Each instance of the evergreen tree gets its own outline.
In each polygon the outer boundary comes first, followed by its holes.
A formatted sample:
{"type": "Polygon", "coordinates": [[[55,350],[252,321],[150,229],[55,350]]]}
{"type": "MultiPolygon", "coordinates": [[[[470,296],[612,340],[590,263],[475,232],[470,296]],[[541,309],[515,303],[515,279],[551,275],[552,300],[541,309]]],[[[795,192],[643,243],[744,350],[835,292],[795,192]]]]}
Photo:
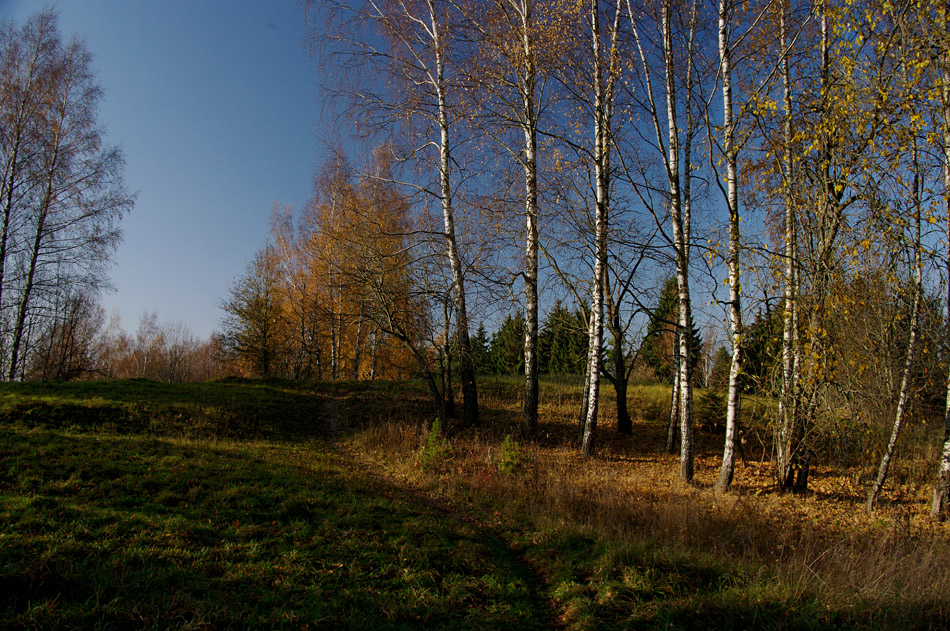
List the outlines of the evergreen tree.
{"type": "MultiPolygon", "coordinates": [[[[665,283],[656,305],[652,311],[638,357],[654,371],[656,378],[664,382],[671,382],[673,377],[674,363],[674,356],[676,349],[677,287],[676,277],[669,277],[665,283]]],[[[702,347],[700,332],[693,322],[691,324],[690,357],[694,367],[697,364],[702,347]]]]}
{"type": "Polygon", "coordinates": [[[493,368],[491,363],[490,342],[484,323],[480,323],[477,331],[470,341],[472,357],[475,370],[477,374],[487,374],[493,372],[493,368]]]}
{"type": "Polygon", "coordinates": [[[542,324],[539,339],[539,365],[541,371],[550,374],[583,374],[588,344],[588,337],[586,319],[581,308],[572,312],[558,299],[542,324]]]}
{"type": "Polygon", "coordinates": [[[707,387],[711,389],[724,390],[728,387],[728,383],[731,360],[731,355],[725,346],[720,345],[713,356],[712,368],[709,377],[707,387]]]}
{"type": "Polygon", "coordinates": [[[524,315],[518,311],[514,316],[508,315],[497,332],[492,336],[490,348],[490,363],[495,373],[512,375],[524,373],[524,357],[523,353],[524,337],[524,315]]]}
{"type": "Polygon", "coordinates": [[[783,307],[759,312],[751,324],[745,328],[742,343],[743,364],[740,379],[741,389],[746,392],[770,390],[773,379],[780,385],[781,379],[780,365],[781,361],[783,326],[783,307]]]}

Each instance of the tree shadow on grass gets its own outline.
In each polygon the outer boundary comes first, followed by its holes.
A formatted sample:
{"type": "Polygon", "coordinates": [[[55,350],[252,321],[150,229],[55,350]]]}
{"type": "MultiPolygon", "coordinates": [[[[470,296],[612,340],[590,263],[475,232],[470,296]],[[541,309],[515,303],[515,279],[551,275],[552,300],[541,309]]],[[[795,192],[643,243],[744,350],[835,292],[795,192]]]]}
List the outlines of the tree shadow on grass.
{"type": "Polygon", "coordinates": [[[327,433],[320,414],[323,396],[317,387],[277,380],[250,380],[228,379],[204,383],[170,384],[139,379],[119,381],[0,384],[0,419],[0,424],[16,424],[35,427],[101,431],[123,434],[146,434],[200,438],[222,438],[242,440],[320,437],[327,433]]]}
{"type": "Polygon", "coordinates": [[[436,508],[411,502],[377,480],[351,473],[337,455],[319,449],[285,454],[279,449],[265,450],[175,442],[155,438],[65,434],[50,430],[27,430],[0,427],[0,494],[5,505],[0,553],[0,628],[164,628],[180,626],[207,628],[258,628],[263,627],[385,629],[412,628],[525,629],[549,627],[548,610],[532,589],[530,571],[501,543],[476,527],[441,514],[436,508]]]}

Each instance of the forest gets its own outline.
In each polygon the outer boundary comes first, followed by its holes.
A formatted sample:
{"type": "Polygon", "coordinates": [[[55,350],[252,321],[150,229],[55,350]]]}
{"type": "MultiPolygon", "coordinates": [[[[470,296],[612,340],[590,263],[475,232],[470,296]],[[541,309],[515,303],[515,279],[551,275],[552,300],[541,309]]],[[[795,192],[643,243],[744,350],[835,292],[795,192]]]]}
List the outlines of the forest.
{"type": "MultiPolygon", "coordinates": [[[[784,490],[804,491],[821,436],[841,423],[887,433],[866,507],[873,510],[903,429],[910,423],[950,421],[947,327],[950,212],[950,96],[945,9],[932,3],[802,2],[483,2],[374,2],[308,5],[313,61],[322,68],[328,107],[353,128],[314,176],[314,199],[300,211],[273,203],[271,237],[228,291],[220,333],[200,341],[182,324],[145,316],[134,335],[107,320],[95,297],[108,283],[103,270],[120,237],[117,222],[135,200],[122,186],[122,153],[104,145],[95,110],[100,94],[83,43],[62,41],[50,11],[3,31],[3,221],[0,230],[0,367],[7,380],[143,377],[175,382],[232,374],[305,380],[422,379],[441,415],[469,428],[479,425],[477,375],[518,373],[525,378],[519,434],[528,441],[537,437],[539,375],[576,375],[584,381],[578,412],[580,451],[595,453],[600,392],[608,381],[618,397],[617,431],[631,432],[627,392],[630,380],[671,382],[669,442],[679,444],[681,480],[693,479],[694,389],[712,387],[725,392],[723,453],[717,489],[732,485],[743,396],[769,397],[775,482],[784,490]]],[[[950,442],[946,439],[935,469],[934,517],[945,515],[950,475],[950,442]]]]}
{"type": "MultiPolygon", "coordinates": [[[[363,151],[342,144],[315,177],[313,202],[300,212],[275,205],[272,237],[231,291],[222,343],[248,374],[334,379],[423,378],[442,417],[455,417],[455,391],[461,392],[460,426],[478,425],[478,374],[523,374],[521,437],[537,437],[539,375],[575,374],[583,379],[578,435],[581,454],[595,454],[601,390],[607,381],[617,391],[619,432],[631,431],[626,392],[632,378],[671,382],[669,445],[679,444],[681,480],[694,478],[695,388],[719,387],[725,416],[719,491],[732,485],[744,397],[768,397],[775,484],[802,493],[826,436],[839,428],[870,427],[884,442],[868,452],[878,470],[865,502],[873,510],[906,425],[947,420],[948,352],[946,333],[950,163],[950,97],[945,8],[930,3],[806,2],[523,2],[339,2],[320,12],[311,6],[314,54],[323,69],[331,101],[357,130],[363,151]]],[[[950,477],[950,433],[934,465],[933,516],[944,516],[950,477]]]]}
{"type": "Polygon", "coordinates": [[[183,323],[147,313],[131,334],[101,306],[123,218],[136,202],[123,183],[124,154],[109,143],[97,113],[102,96],[85,43],[61,36],[52,10],[0,29],[0,494],[0,584],[11,627],[300,625],[317,619],[359,628],[353,610],[378,610],[382,627],[547,628],[941,628],[950,618],[947,530],[950,496],[950,34],[948,5],[927,0],[716,0],[308,0],[304,5],[312,62],[320,71],[330,156],[313,173],[313,197],[301,209],[273,202],[269,237],[222,295],[220,331],[202,340],[183,323]],[[154,591],[153,570],[187,591],[154,591]]]}

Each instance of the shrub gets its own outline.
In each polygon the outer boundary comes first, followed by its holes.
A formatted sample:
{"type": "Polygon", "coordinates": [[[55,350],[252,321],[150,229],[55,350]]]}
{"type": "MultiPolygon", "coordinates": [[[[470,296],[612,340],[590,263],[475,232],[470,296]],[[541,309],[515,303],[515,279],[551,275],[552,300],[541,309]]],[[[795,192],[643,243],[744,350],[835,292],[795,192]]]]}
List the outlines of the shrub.
{"type": "Polygon", "coordinates": [[[500,446],[500,450],[495,460],[495,464],[500,474],[507,475],[514,474],[522,468],[524,463],[524,457],[520,446],[518,442],[512,439],[510,435],[506,435],[500,446]]]}
{"type": "Polygon", "coordinates": [[[450,446],[442,431],[440,420],[437,417],[431,424],[419,457],[420,464],[425,468],[431,468],[436,467],[444,461],[450,450],[450,446]]]}

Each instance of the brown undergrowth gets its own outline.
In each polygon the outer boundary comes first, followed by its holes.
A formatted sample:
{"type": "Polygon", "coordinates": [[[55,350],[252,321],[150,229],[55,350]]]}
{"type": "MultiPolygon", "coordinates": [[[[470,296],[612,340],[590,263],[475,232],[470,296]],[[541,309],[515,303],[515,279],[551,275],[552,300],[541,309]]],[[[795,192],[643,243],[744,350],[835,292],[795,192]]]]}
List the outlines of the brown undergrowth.
{"type": "MultiPolygon", "coordinates": [[[[816,464],[811,479],[812,492],[804,496],[777,493],[767,452],[747,440],[732,492],[723,495],[712,490],[720,462],[721,435],[712,431],[698,432],[695,481],[688,485],[678,481],[678,456],[664,453],[666,389],[659,385],[632,388],[630,406],[635,421],[632,435],[618,435],[608,421],[600,430],[595,458],[582,458],[574,446],[579,385],[548,383],[543,388],[538,441],[528,445],[513,440],[520,414],[517,383],[500,380],[481,384],[481,428],[451,431],[436,453],[419,458],[426,450],[432,418],[421,392],[408,388],[397,399],[369,392],[347,395],[338,402],[351,422],[344,441],[386,475],[466,507],[497,527],[508,529],[547,574],[553,594],[563,602],[565,622],[584,629],[611,612],[628,622],[640,614],[653,623],[681,607],[719,608],[750,609],[749,618],[729,619],[740,626],[758,618],[762,607],[786,615],[801,607],[817,625],[788,623],[784,628],[867,627],[898,624],[907,628],[942,628],[950,616],[950,527],[927,519],[928,486],[909,473],[888,484],[880,510],[870,516],[862,510],[865,471],[816,464]],[[656,596],[665,587],[642,591],[642,564],[616,551],[635,546],[661,567],[687,559],[692,566],[716,565],[719,586],[670,584],[669,589],[694,593],[686,605],[656,596]],[[552,533],[577,533],[601,553],[599,559],[565,579],[564,566],[584,567],[584,562],[566,558],[575,542],[552,543],[552,533]]],[[[605,394],[602,419],[612,419],[616,404],[605,394]]],[[[905,462],[908,472],[925,465],[905,462]]]]}

